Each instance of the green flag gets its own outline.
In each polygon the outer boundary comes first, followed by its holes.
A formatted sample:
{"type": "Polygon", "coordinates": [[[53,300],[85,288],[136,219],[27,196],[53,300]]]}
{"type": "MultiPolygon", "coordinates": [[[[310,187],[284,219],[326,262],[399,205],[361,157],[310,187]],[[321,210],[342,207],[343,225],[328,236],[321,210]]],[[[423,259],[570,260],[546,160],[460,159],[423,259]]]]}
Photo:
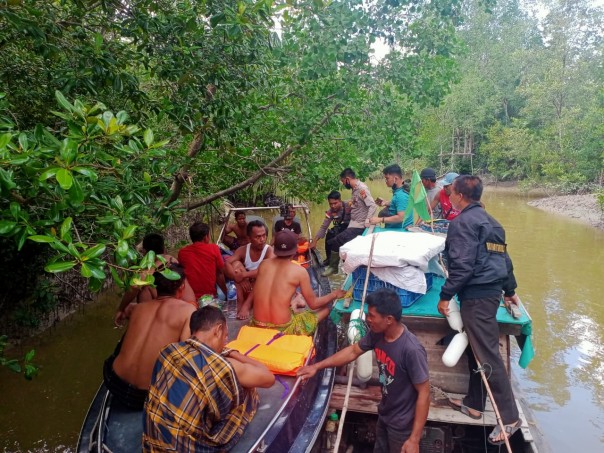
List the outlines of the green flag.
{"type": "Polygon", "coordinates": [[[413,214],[415,211],[422,220],[426,221],[430,220],[430,215],[427,204],[427,195],[419,174],[417,170],[414,170],[413,172],[409,195],[409,198],[405,214],[404,223],[407,223],[411,218],[414,224],[415,222],[413,214]]]}

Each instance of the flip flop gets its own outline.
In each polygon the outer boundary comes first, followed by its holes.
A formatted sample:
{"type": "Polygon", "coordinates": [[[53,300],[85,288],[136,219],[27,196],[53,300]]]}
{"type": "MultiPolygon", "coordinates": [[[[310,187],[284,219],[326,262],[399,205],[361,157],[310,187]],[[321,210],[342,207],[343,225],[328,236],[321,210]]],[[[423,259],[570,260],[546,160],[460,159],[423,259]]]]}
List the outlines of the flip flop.
{"type": "Polygon", "coordinates": [[[462,403],[460,405],[456,404],[450,399],[448,399],[448,403],[450,407],[457,411],[458,411],[471,418],[475,420],[481,419],[484,413],[480,412],[479,415],[475,415],[470,412],[470,408],[469,408],[462,403]]]}
{"type": "MultiPolygon", "coordinates": [[[[501,428],[498,424],[493,430],[488,437],[489,443],[493,445],[501,445],[505,443],[505,439],[499,441],[495,441],[492,439],[498,438],[501,432],[501,428]]],[[[515,424],[505,425],[505,432],[507,439],[510,439],[517,430],[521,428],[522,424],[522,420],[519,420],[514,423],[515,424]]]]}

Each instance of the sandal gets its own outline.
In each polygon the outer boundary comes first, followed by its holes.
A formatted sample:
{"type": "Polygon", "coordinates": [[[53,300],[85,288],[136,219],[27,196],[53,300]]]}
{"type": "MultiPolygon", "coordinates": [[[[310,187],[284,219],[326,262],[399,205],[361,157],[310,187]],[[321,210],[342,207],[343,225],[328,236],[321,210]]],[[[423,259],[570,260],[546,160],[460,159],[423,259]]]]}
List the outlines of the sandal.
{"type": "Polygon", "coordinates": [[[517,430],[521,428],[522,424],[522,420],[518,419],[515,423],[509,425],[505,425],[505,430],[506,438],[499,441],[495,441],[494,439],[499,437],[501,433],[501,429],[499,425],[496,426],[488,437],[489,443],[493,445],[501,445],[505,443],[506,439],[510,439],[517,430]]]}
{"type": "MultiPolygon", "coordinates": [[[[458,411],[471,418],[475,420],[482,418],[483,414],[482,412],[476,411],[480,413],[477,415],[473,414],[470,412],[470,408],[466,406],[460,401],[459,405],[453,402],[453,400],[449,399],[448,398],[448,403],[450,407],[457,411],[458,411]]],[[[471,409],[474,410],[476,409],[471,409]]]]}

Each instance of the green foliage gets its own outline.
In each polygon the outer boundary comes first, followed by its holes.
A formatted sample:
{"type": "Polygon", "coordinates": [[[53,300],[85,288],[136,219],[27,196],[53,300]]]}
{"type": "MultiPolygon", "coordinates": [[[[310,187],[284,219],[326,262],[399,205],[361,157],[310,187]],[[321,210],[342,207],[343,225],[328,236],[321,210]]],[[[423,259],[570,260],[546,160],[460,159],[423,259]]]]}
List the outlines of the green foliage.
{"type": "Polygon", "coordinates": [[[140,281],[135,275],[154,264],[153,257],[139,257],[133,245],[148,229],[160,230],[176,221],[182,209],[195,209],[238,190],[247,198],[278,185],[283,195],[316,201],[338,185],[337,173],[351,165],[362,177],[387,162],[415,158],[415,111],[418,106],[436,105],[445,96],[455,72],[454,56],[459,49],[454,26],[460,19],[460,2],[427,1],[382,2],[369,9],[362,0],[275,2],[269,0],[213,1],[189,1],[85,2],[70,0],[51,2],[31,1],[13,2],[0,9],[0,37],[5,63],[0,69],[3,91],[9,93],[0,106],[0,236],[11,239],[21,252],[30,244],[51,252],[44,268],[48,273],[79,272],[96,291],[110,274],[119,286],[152,284],[152,276],[140,281]],[[381,61],[372,60],[374,46],[379,39],[390,45],[390,53],[381,61]],[[273,31],[278,16],[281,37],[273,31]]]}
{"type": "Polygon", "coordinates": [[[546,17],[539,19],[526,10],[534,7],[515,0],[506,0],[488,5],[486,11],[482,2],[470,2],[465,5],[467,14],[460,36],[466,44],[466,52],[460,60],[460,79],[440,107],[422,111],[419,135],[424,153],[434,163],[439,159],[445,169],[458,166],[460,170],[469,159],[449,155],[453,151],[473,152],[474,165],[500,179],[520,180],[526,177],[531,181],[565,193],[575,192],[597,181],[602,171],[602,115],[604,111],[601,62],[604,50],[600,32],[604,26],[604,11],[587,1],[549,3],[546,17]]]}
{"type": "Polygon", "coordinates": [[[39,369],[33,362],[35,354],[35,350],[31,350],[21,359],[9,359],[5,357],[5,349],[8,343],[8,337],[3,334],[0,338],[0,366],[3,366],[16,373],[22,373],[27,380],[31,380],[38,373],[39,369]]]}
{"type": "Polygon", "coordinates": [[[161,205],[161,196],[169,191],[161,175],[175,171],[178,167],[165,147],[167,141],[157,139],[150,129],[143,130],[136,126],[128,123],[128,116],[123,110],[114,115],[99,103],[89,106],[77,100],[72,104],[58,91],[55,98],[62,109],[53,113],[65,122],[61,134],[56,135],[40,125],[30,131],[17,131],[9,129],[1,135],[0,160],[4,177],[0,195],[4,199],[0,234],[14,239],[20,251],[26,240],[49,246],[55,253],[44,269],[52,274],[76,268],[89,281],[91,290],[99,289],[106,276],[107,258],[111,258],[118,284],[128,278],[124,272],[138,270],[141,266],[133,266],[139,258],[134,248],[136,230],[168,225],[173,219],[174,211],[161,205]],[[153,179],[144,176],[153,171],[153,179]]]}

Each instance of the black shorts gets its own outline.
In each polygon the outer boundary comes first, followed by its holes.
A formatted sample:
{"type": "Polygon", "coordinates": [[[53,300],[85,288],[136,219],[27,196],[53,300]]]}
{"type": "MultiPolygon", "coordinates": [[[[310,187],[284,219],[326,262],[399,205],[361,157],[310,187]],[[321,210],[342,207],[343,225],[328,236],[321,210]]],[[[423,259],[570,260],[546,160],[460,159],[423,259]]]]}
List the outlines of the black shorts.
{"type": "Polygon", "coordinates": [[[115,359],[116,355],[112,355],[104,362],[103,373],[104,381],[105,385],[114,398],[127,407],[136,410],[142,410],[149,390],[144,390],[136,387],[130,384],[118,376],[113,369],[113,363],[115,359]]]}

